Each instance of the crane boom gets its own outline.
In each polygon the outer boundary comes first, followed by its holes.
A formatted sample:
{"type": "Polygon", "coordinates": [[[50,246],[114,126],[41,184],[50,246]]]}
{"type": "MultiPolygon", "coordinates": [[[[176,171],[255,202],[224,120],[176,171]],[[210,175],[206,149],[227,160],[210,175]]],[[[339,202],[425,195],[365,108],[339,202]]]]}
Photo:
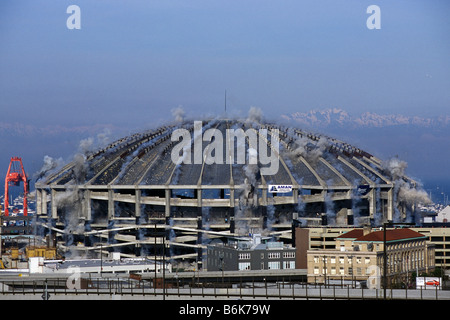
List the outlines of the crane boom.
{"type": "Polygon", "coordinates": [[[5,180],[5,185],[4,208],[4,215],[9,217],[9,186],[19,186],[21,181],[23,183],[24,191],[23,210],[24,216],[27,216],[28,210],[27,206],[28,182],[28,178],[26,174],[22,163],[22,159],[19,157],[12,157],[9,165],[5,180]]]}

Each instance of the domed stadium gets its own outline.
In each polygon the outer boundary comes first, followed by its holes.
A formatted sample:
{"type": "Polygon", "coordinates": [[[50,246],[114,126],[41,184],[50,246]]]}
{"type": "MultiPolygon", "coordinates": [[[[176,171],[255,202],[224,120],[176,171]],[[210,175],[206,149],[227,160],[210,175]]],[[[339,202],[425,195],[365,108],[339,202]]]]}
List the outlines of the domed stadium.
{"type": "Polygon", "coordinates": [[[416,182],[405,175],[403,162],[396,159],[382,161],[369,153],[337,139],[271,123],[253,120],[219,119],[205,119],[201,121],[184,121],[124,137],[95,152],[76,155],[72,162],[59,169],[46,172],[36,183],[37,214],[44,233],[54,235],[65,250],[75,249],[80,253],[94,256],[102,250],[119,251],[124,257],[168,255],[175,261],[201,261],[204,247],[211,242],[221,242],[230,237],[237,237],[256,233],[290,242],[293,223],[303,226],[346,226],[379,225],[387,220],[402,221],[414,219],[414,206],[421,191],[416,189],[416,182]]]}

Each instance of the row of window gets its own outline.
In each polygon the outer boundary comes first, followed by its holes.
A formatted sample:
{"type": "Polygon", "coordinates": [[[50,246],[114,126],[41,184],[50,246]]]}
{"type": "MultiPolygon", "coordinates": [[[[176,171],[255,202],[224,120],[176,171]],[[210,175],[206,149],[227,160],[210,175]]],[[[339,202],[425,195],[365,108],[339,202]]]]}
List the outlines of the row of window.
{"type": "MultiPolygon", "coordinates": [[[[272,261],[268,262],[267,267],[269,269],[281,269],[281,265],[280,261],[272,261]]],[[[295,261],[283,261],[283,269],[295,269],[295,261]]],[[[251,270],[251,266],[250,262],[240,262],[238,266],[239,270],[251,270]]],[[[264,270],[265,266],[263,262],[261,262],[260,269],[258,270],[264,270]]]]}
{"type": "MultiPolygon", "coordinates": [[[[345,271],[344,267],[339,267],[339,273],[336,272],[338,272],[337,268],[333,266],[327,271],[323,268],[322,267],[321,274],[318,266],[314,267],[314,275],[324,274],[328,273],[330,275],[336,275],[338,274],[343,276],[345,275],[345,271]]],[[[356,275],[361,276],[364,270],[364,275],[372,275],[370,274],[374,272],[372,271],[374,270],[369,267],[366,268],[358,267],[356,269],[356,275]]],[[[353,268],[348,268],[348,273],[349,275],[353,275],[353,268]]]]}
{"type": "MultiPolygon", "coordinates": [[[[270,259],[280,259],[281,255],[281,253],[279,252],[268,252],[267,254],[267,258],[270,259]]],[[[251,253],[239,253],[238,255],[238,259],[241,260],[247,260],[251,259],[251,253]]],[[[287,252],[283,252],[283,258],[295,258],[295,253],[294,251],[291,251],[287,252]]],[[[261,259],[264,259],[265,253],[261,253],[261,259]]]]}
{"type": "MultiPolygon", "coordinates": [[[[340,256],[338,259],[334,256],[329,257],[319,256],[314,256],[314,263],[319,263],[319,261],[323,262],[324,263],[328,263],[335,264],[338,260],[340,264],[344,264],[345,260],[345,256],[340,256]]],[[[360,264],[364,262],[366,264],[370,264],[370,257],[357,257],[359,256],[353,257],[347,256],[347,262],[348,264],[352,264],[354,260],[357,264],[360,264]]]]}

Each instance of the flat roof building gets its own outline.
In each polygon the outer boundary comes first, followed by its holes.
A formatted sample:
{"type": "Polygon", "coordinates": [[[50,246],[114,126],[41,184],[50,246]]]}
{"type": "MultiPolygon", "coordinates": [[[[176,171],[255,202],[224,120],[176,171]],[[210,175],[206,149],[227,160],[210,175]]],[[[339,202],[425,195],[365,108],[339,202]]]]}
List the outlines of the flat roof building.
{"type": "Polygon", "coordinates": [[[230,241],[225,244],[207,245],[207,271],[213,271],[259,270],[282,269],[295,269],[296,249],[290,246],[286,246],[283,242],[266,241],[259,235],[253,235],[253,238],[242,238],[238,240],[230,241]]]}

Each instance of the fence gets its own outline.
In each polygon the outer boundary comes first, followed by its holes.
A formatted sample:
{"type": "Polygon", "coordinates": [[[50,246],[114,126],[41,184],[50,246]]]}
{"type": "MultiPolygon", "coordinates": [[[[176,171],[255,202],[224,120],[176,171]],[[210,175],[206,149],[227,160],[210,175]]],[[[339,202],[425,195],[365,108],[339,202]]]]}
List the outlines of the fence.
{"type": "MultiPolygon", "coordinates": [[[[201,283],[192,281],[191,283],[173,282],[168,282],[163,285],[161,281],[136,279],[123,277],[111,278],[96,277],[98,278],[79,278],[74,281],[68,278],[32,279],[13,279],[1,280],[0,289],[0,295],[13,299],[31,298],[40,299],[66,299],[66,296],[93,299],[109,299],[113,297],[123,299],[268,299],[319,299],[323,300],[378,299],[384,299],[384,293],[383,289],[354,288],[350,286],[329,285],[325,286],[321,284],[309,285],[305,283],[284,281],[268,282],[245,282],[225,283],[217,282],[201,283]]],[[[419,300],[450,300],[450,291],[437,289],[409,289],[386,289],[386,299],[419,300]]]]}

